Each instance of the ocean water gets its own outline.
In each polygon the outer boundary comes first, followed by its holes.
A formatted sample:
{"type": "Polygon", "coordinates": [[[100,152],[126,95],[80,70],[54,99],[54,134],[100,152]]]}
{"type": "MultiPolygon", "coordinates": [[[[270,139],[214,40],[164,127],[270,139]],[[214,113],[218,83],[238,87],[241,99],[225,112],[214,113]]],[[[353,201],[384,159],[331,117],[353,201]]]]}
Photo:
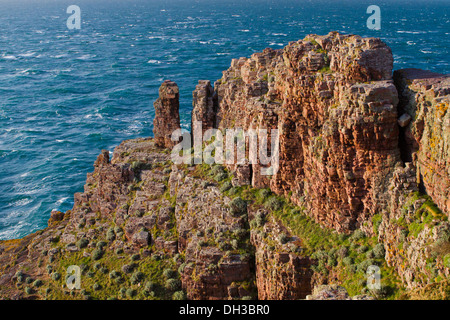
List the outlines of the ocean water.
{"type": "Polygon", "coordinates": [[[0,239],[18,238],[45,227],[52,209],[67,210],[73,206],[73,193],[82,191],[85,179],[101,149],[113,150],[123,139],[152,136],[153,106],[161,82],[166,79],[176,81],[180,88],[180,111],[183,127],[189,127],[192,92],[199,79],[217,80],[233,59],[250,55],[267,47],[280,48],[311,33],[325,34],[333,30],[348,34],[380,37],[393,48],[396,68],[415,67],[450,74],[450,1],[338,1],[266,0],[132,1],[91,0],[47,1],[0,0],[0,239]],[[69,30],[66,25],[68,6],[74,4],[81,7],[81,30],[69,30]],[[373,4],[381,7],[381,30],[369,30],[366,25],[368,6],[373,4]]]}

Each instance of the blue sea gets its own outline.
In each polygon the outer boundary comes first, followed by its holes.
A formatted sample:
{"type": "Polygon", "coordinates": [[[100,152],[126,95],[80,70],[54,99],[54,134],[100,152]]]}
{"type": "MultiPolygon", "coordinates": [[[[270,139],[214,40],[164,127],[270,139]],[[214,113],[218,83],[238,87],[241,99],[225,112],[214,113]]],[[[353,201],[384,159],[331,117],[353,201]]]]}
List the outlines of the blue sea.
{"type": "Polygon", "coordinates": [[[73,207],[73,193],[82,191],[87,172],[93,171],[93,163],[102,149],[112,150],[124,139],[152,136],[153,104],[162,80],[169,79],[177,82],[180,88],[182,127],[189,128],[192,93],[199,79],[218,80],[233,58],[248,56],[267,47],[280,48],[311,33],[324,34],[334,30],[344,33],[379,37],[392,47],[395,59],[395,68],[414,67],[450,74],[450,1],[381,1],[225,0],[174,1],[170,0],[135,1],[93,0],[47,1],[0,0],[0,239],[18,238],[45,227],[52,208],[64,211],[73,207]],[[81,10],[81,30],[69,30],[66,25],[68,5],[78,5],[81,10]],[[381,8],[381,30],[367,29],[367,7],[374,4],[381,8]]]}

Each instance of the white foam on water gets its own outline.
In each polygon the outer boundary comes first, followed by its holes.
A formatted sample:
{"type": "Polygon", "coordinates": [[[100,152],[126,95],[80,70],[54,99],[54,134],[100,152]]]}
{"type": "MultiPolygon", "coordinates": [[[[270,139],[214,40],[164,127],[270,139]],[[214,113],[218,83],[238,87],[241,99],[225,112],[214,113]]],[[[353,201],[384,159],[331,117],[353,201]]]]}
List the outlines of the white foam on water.
{"type": "Polygon", "coordinates": [[[87,54],[83,55],[75,59],[82,60],[87,60],[91,58],[96,57],[97,56],[93,54],[87,54]]]}
{"type": "Polygon", "coordinates": [[[68,197],[64,197],[60,199],[56,202],[56,204],[60,204],[64,203],[67,199],[70,199],[68,197]]]}
{"type": "Polygon", "coordinates": [[[6,55],[2,56],[3,59],[8,60],[16,60],[17,58],[16,56],[12,55],[6,55]]]}
{"type": "Polygon", "coordinates": [[[29,52],[25,53],[19,54],[20,57],[30,57],[35,55],[37,53],[33,52],[29,52]]]}
{"type": "Polygon", "coordinates": [[[428,32],[422,31],[410,31],[398,30],[397,33],[413,34],[425,34],[428,32]]]}

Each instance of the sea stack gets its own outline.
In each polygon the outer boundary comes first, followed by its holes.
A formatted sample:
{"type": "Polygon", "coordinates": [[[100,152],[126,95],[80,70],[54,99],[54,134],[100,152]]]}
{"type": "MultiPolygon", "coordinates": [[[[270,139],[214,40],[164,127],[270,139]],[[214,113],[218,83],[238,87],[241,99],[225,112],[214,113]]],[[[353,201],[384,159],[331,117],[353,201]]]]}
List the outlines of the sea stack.
{"type": "Polygon", "coordinates": [[[176,83],[166,79],[159,88],[159,98],[154,102],[155,114],[153,134],[154,132],[155,145],[162,148],[172,148],[175,144],[175,142],[171,140],[171,136],[174,130],[180,129],[179,104],[179,89],[176,83]]]}

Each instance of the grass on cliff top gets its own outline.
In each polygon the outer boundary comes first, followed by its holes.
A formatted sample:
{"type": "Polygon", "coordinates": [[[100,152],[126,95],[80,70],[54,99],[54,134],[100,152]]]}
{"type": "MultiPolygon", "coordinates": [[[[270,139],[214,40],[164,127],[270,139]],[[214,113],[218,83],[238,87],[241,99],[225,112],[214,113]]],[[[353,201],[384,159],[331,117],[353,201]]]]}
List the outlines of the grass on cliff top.
{"type": "Polygon", "coordinates": [[[179,280],[179,276],[176,270],[176,265],[173,259],[156,259],[152,257],[141,257],[133,261],[132,256],[125,254],[119,255],[114,252],[106,252],[100,259],[95,260],[90,257],[83,257],[81,252],[72,253],[59,257],[58,261],[50,264],[53,272],[45,279],[40,293],[44,299],[59,300],[74,300],[87,299],[91,300],[124,299],[158,300],[162,299],[170,300],[178,288],[166,288],[166,278],[163,271],[168,269],[173,270],[174,278],[179,280]],[[70,290],[65,286],[66,281],[65,277],[67,268],[72,265],[82,266],[81,290],[70,290]],[[123,266],[129,266],[131,271],[127,273],[123,271],[123,266]],[[55,273],[61,276],[54,277],[55,273]]]}
{"type": "MultiPolygon", "coordinates": [[[[300,238],[302,245],[302,254],[309,256],[316,260],[316,264],[313,268],[314,272],[323,278],[334,279],[334,282],[345,287],[350,296],[367,293],[373,295],[380,299],[396,299],[403,296],[404,292],[398,275],[393,268],[388,267],[384,259],[384,247],[378,243],[376,236],[370,238],[359,229],[349,235],[339,234],[320,225],[304,213],[304,209],[295,205],[285,197],[275,195],[268,189],[260,189],[247,186],[226,188],[223,193],[231,198],[240,197],[256,209],[265,208],[275,218],[288,228],[292,234],[300,238]],[[382,289],[376,292],[369,292],[366,285],[366,268],[371,265],[379,265],[382,282],[382,289]]],[[[212,177],[218,171],[217,166],[200,165],[196,169],[196,174],[212,177]]],[[[219,182],[219,189],[230,182],[230,178],[219,182]]],[[[374,228],[377,228],[380,222],[380,214],[374,220],[374,228]]]]}

